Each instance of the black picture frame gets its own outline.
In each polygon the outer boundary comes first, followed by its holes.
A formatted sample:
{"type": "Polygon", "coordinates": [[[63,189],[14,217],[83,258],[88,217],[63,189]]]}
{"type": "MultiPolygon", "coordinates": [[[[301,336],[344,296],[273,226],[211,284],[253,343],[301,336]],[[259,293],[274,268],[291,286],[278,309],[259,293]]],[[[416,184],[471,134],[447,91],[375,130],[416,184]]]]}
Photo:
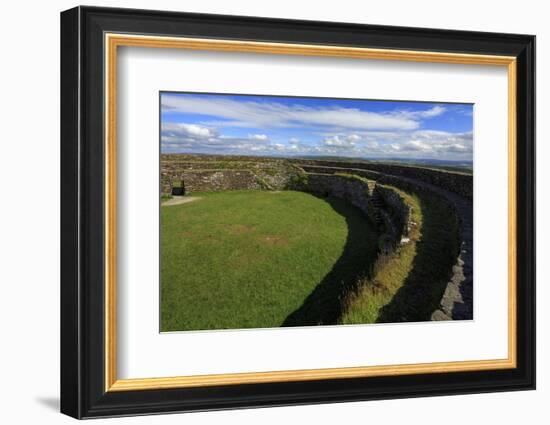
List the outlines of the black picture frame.
{"type": "Polygon", "coordinates": [[[88,7],[77,7],[61,13],[61,412],[76,418],[82,418],[304,404],[535,389],[535,36],[525,35],[443,30],[247,17],[88,7]],[[517,61],[517,367],[513,369],[287,382],[114,392],[105,392],[104,294],[104,179],[105,173],[103,137],[104,133],[104,32],[131,33],[287,43],[302,43],[322,45],[514,56],[517,61]]]}

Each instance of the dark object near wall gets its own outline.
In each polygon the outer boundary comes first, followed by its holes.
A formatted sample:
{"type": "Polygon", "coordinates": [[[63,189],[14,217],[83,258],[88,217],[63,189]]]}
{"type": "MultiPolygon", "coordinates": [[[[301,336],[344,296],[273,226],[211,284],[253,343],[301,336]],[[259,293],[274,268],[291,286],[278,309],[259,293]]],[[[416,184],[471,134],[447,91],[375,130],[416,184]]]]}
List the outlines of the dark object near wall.
{"type": "Polygon", "coordinates": [[[185,188],[183,185],[180,187],[172,187],[172,189],[171,194],[174,196],[184,196],[185,194],[185,188]]]}

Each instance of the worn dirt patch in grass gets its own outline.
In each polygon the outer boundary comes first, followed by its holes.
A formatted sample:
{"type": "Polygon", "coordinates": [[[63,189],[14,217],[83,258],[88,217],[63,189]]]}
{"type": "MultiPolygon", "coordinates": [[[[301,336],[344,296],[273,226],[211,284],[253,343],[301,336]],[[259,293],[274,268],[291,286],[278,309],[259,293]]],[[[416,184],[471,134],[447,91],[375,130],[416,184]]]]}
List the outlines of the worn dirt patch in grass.
{"type": "Polygon", "coordinates": [[[289,243],[287,239],[283,237],[274,235],[267,235],[261,237],[260,240],[263,244],[273,246],[287,246],[289,243]]]}
{"type": "Polygon", "coordinates": [[[174,196],[173,198],[161,204],[163,206],[170,206],[184,204],[196,201],[202,199],[201,197],[187,196],[174,196]]]}
{"type": "Polygon", "coordinates": [[[229,232],[236,235],[249,233],[255,231],[256,227],[247,225],[240,224],[237,224],[228,226],[229,228],[229,232]]]}

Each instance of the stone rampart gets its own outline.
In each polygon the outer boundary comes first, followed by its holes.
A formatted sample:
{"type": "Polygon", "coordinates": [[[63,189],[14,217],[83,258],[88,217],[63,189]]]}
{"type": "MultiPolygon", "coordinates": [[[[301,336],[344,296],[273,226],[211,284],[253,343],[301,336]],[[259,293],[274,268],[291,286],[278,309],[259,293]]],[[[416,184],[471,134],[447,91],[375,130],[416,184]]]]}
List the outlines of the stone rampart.
{"type": "Polygon", "coordinates": [[[211,156],[174,155],[162,154],[161,159],[161,190],[163,194],[170,194],[174,186],[184,185],[187,193],[202,191],[240,190],[249,189],[283,190],[288,186],[289,182],[298,172],[298,168],[286,160],[261,158],[255,159],[243,157],[227,157],[211,156]]]}
{"type": "MultiPolygon", "coordinates": [[[[323,167],[363,170],[363,172],[371,172],[415,179],[437,186],[458,194],[468,199],[473,200],[473,176],[470,174],[441,170],[436,170],[431,168],[417,167],[394,164],[351,162],[330,161],[318,160],[301,160],[297,163],[305,168],[314,167],[318,170],[323,167]]],[[[374,178],[373,174],[367,178],[374,178]]]]}
{"type": "Polygon", "coordinates": [[[183,185],[185,193],[234,190],[240,190],[263,189],[262,185],[251,171],[247,170],[190,170],[186,171],[164,171],[161,176],[162,193],[171,194],[173,186],[183,185]]]}
{"type": "Polygon", "coordinates": [[[360,180],[337,175],[321,174],[312,174],[307,174],[307,191],[322,196],[333,196],[337,198],[345,200],[359,209],[369,217],[371,214],[372,206],[369,202],[372,196],[372,190],[367,183],[360,180]]]}
{"type": "Polygon", "coordinates": [[[364,178],[352,175],[324,174],[311,173],[307,175],[307,183],[306,190],[317,195],[326,196],[332,196],[342,199],[360,209],[373,223],[377,224],[382,220],[384,227],[383,232],[390,236],[394,243],[398,243],[407,236],[410,229],[411,208],[401,196],[395,190],[390,187],[377,184],[364,178]]]}
{"type": "Polygon", "coordinates": [[[402,236],[408,236],[411,228],[411,207],[397,191],[387,186],[376,184],[373,193],[374,196],[380,197],[385,206],[384,210],[390,213],[392,223],[396,228],[396,233],[402,236]]]}

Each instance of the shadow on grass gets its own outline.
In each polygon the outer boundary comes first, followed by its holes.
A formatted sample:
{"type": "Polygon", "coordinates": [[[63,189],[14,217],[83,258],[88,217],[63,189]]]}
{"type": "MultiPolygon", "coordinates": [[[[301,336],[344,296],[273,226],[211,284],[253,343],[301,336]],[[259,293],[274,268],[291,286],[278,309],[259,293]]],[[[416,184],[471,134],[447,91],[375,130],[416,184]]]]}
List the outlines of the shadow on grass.
{"type": "Polygon", "coordinates": [[[363,277],[368,277],[377,255],[377,234],[374,228],[360,210],[344,201],[330,197],[324,198],[319,197],[331,205],[334,210],[346,219],[348,233],[343,252],[331,270],[315,288],[300,307],[289,315],[280,326],[303,326],[336,324],[343,312],[343,301],[348,293],[355,290],[358,280],[363,277]]]}
{"type": "Polygon", "coordinates": [[[391,301],[382,308],[376,323],[414,322],[430,320],[432,314],[438,307],[452,272],[458,253],[458,225],[455,215],[450,206],[438,199],[426,195],[422,195],[420,201],[423,217],[422,235],[416,243],[416,253],[411,270],[402,286],[393,297],[391,301]]]}

